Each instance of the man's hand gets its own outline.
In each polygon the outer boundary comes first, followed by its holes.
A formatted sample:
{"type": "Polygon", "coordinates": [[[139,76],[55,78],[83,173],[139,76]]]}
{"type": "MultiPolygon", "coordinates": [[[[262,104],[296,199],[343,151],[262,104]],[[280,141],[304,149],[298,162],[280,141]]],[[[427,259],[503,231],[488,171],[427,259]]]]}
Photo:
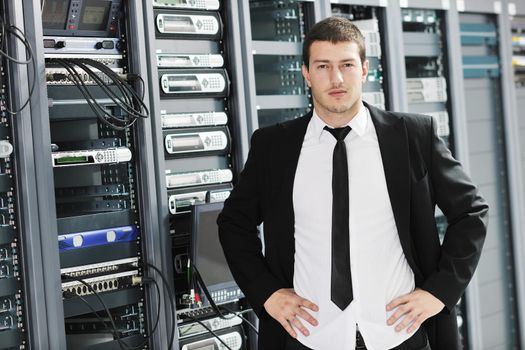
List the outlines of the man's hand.
{"type": "Polygon", "coordinates": [[[393,325],[400,319],[404,317],[400,323],[395,328],[396,332],[399,332],[408,326],[412,322],[413,322],[407,330],[408,333],[411,333],[418,329],[425,320],[437,314],[443,309],[444,305],[441,301],[428,292],[420,289],[415,289],[413,292],[399,297],[390,302],[386,307],[386,311],[391,311],[397,307],[397,309],[391,317],[387,321],[387,325],[393,325]]]}
{"type": "Polygon", "coordinates": [[[284,328],[294,339],[298,336],[291,325],[298,329],[304,336],[310,335],[308,331],[299,319],[298,316],[305,320],[315,327],[319,323],[306,311],[302,308],[307,308],[313,311],[318,311],[318,306],[308,300],[298,296],[292,288],[288,289],[283,288],[276,291],[268,298],[264,304],[264,307],[268,314],[280,323],[284,328]]]}

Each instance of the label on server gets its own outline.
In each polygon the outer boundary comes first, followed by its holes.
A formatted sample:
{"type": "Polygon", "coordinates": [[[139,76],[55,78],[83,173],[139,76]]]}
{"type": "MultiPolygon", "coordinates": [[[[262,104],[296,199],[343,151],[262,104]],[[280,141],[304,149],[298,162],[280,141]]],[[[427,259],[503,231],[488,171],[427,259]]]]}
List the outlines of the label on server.
{"type": "Polygon", "coordinates": [[[129,148],[125,147],[120,147],[114,148],[103,149],[70,151],[52,152],[52,161],[53,167],[61,167],[96,164],[113,164],[123,162],[127,162],[131,160],[132,154],[129,148]]]}
{"type": "Polygon", "coordinates": [[[217,10],[220,8],[220,4],[219,0],[156,0],[152,2],[154,7],[177,8],[189,9],[210,10],[217,10]]]}
{"type": "Polygon", "coordinates": [[[228,121],[228,115],[224,112],[207,112],[185,113],[164,113],[161,111],[162,124],[162,128],[175,128],[188,127],[209,126],[213,126],[226,125],[228,121]]]}
{"type": "Polygon", "coordinates": [[[221,131],[209,131],[209,132],[169,134],[165,136],[165,145],[166,151],[170,154],[176,154],[196,152],[218,151],[225,150],[228,146],[228,138],[225,132],[221,131]]]}
{"type": "Polygon", "coordinates": [[[157,67],[164,68],[182,68],[205,67],[223,67],[224,63],[224,58],[219,54],[203,54],[199,55],[195,54],[183,54],[167,53],[157,52],[157,67]]]}
{"type": "Polygon", "coordinates": [[[174,94],[215,93],[224,93],[226,89],[227,85],[225,78],[221,73],[181,73],[179,74],[167,73],[161,75],[161,87],[163,92],[170,95],[174,94]]]}
{"type": "Polygon", "coordinates": [[[172,13],[174,14],[158,14],[156,18],[157,29],[160,33],[169,34],[191,34],[214,35],[220,34],[220,24],[216,17],[212,15],[198,15],[178,14],[172,13]]]}
{"type": "Polygon", "coordinates": [[[216,170],[211,170],[194,172],[178,173],[174,174],[168,173],[166,175],[166,182],[168,188],[176,188],[209,184],[215,184],[227,182],[231,182],[233,178],[233,172],[229,169],[218,169],[216,170]]]}

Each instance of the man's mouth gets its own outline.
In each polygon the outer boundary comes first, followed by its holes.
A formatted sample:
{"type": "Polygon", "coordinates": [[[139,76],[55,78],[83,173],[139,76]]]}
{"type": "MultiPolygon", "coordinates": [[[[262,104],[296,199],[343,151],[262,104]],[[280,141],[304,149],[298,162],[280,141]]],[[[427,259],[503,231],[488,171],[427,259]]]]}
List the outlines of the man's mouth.
{"type": "Polygon", "coordinates": [[[346,94],[346,90],[339,89],[329,90],[328,94],[333,97],[341,97],[346,94]]]}

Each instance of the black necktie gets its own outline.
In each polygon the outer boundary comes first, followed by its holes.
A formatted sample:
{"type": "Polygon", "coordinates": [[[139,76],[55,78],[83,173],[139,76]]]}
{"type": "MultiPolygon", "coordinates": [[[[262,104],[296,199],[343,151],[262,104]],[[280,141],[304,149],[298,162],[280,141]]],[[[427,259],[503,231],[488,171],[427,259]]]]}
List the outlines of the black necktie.
{"type": "Polygon", "coordinates": [[[349,198],[348,175],[348,166],[346,148],[344,140],[347,135],[351,130],[349,126],[331,129],[325,126],[325,130],[329,131],[336,139],[337,141],[333,154],[333,165],[332,188],[333,197],[332,210],[332,241],[331,284],[331,300],[343,311],[353,299],[352,285],[350,263],[349,222],[349,198]]]}

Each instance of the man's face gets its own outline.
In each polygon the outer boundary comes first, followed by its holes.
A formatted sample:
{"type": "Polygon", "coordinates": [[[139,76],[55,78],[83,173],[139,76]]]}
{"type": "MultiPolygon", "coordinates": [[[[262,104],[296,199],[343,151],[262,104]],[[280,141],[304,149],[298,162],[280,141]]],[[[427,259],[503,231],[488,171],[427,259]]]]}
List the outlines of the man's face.
{"type": "Polygon", "coordinates": [[[318,113],[334,115],[343,114],[346,116],[349,114],[354,115],[359,111],[359,104],[362,92],[362,85],[368,73],[368,61],[361,62],[358,45],[353,42],[341,42],[334,44],[328,41],[314,41],[310,48],[309,70],[303,64],[302,71],[303,75],[308,85],[311,89],[315,108],[318,113]]]}

